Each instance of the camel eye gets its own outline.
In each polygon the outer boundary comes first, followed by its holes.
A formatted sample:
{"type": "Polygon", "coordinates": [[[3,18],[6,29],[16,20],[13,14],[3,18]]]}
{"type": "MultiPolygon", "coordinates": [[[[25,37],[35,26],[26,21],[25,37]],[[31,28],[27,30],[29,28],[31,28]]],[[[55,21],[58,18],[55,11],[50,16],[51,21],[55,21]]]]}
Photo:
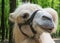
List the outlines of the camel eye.
{"type": "Polygon", "coordinates": [[[24,13],[22,17],[25,19],[29,17],[29,14],[28,13],[24,13]]]}

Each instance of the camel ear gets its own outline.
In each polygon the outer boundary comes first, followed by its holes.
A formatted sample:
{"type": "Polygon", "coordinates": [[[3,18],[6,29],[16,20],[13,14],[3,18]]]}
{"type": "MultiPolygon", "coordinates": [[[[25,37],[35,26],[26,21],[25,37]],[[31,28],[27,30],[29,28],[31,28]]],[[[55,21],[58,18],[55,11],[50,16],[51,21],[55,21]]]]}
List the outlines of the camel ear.
{"type": "Polygon", "coordinates": [[[9,18],[9,19],[11,22],[15,22],[15,20],[14,13],[10,13],[9,18]]]}

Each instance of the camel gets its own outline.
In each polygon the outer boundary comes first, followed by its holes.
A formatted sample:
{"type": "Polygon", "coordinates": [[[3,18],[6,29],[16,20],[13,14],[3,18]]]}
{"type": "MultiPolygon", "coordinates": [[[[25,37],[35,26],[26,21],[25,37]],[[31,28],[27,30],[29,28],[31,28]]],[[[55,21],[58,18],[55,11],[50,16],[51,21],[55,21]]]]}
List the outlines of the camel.
{"type": "Polygon", "coordinates": [[[58,23],[58,17],[57,13],[54,9],[50,8],[43,8],[40,6],[36,4],[26,3],[24,4],[23,4],[19,6],[18,5],[18,9],[17,7],[16,10],[12,13],[10,13],[9,18],[10,21],[14,23],[13,28],[13,40],[12,38],[13,42],[14,43],[55,43],[55,42],[52,38],[50,34],[56,31],[58,23]]]}

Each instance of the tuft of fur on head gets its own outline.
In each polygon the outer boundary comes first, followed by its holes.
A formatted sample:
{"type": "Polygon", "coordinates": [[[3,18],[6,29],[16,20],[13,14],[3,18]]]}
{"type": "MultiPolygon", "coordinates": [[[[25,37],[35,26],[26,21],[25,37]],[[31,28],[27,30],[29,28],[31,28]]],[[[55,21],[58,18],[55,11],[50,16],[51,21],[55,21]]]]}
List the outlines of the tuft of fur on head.
{"type": "Polygon", "coordinates": [[[26,3],[23,4],[18,6],[14,12],[12,14],[11,12],[9,18],[11,21],[15,21],[14,22],[18,20],[16,20],[18,16],[24,14],[22,13],[27,13],[31,14],[29,15],[30,17],[32,13],[37,10],[39,9],[42,10],[42,7],[36,4],[26,3]],[[11,19],[10,17],[11,15],[11,19]]]}

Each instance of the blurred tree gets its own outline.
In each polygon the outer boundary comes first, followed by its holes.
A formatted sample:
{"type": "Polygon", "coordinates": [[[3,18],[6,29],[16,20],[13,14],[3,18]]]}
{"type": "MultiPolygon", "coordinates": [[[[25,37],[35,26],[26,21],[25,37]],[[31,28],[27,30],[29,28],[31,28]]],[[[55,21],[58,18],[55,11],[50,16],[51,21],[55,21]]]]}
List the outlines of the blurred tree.
{"type": "MultiPolygon", "coordinates": [[[[10,0],[10,13],[11,13],[15,10],[16,6],[16,0],[10,0]]],[[[9,35],[9,43],[14,43],[12,41],[13,31],[11,22],[9,22],[10,27],[8,28],[10,28],[9,35]]]]}
{"type": "Polygon", "coordinates": [[[54,6],[54,0],[52,0],[51,5],[52,9],[54,6]]]}
{"type": "Polygon", "coordinates": [[[26,2],[28,0],[22,0],[22,2],[26,2]]]}
{"type": "Polygon", "coordinates": [[[5,18],[4,13],[4,0],[2,0],[2,8],[1,6],[2,12],[1,19],[1,23],[2,35],[2,43],[4,41],[5,31],[5,24],[4,19],[5,21],[4,16],[5,18]]]}

